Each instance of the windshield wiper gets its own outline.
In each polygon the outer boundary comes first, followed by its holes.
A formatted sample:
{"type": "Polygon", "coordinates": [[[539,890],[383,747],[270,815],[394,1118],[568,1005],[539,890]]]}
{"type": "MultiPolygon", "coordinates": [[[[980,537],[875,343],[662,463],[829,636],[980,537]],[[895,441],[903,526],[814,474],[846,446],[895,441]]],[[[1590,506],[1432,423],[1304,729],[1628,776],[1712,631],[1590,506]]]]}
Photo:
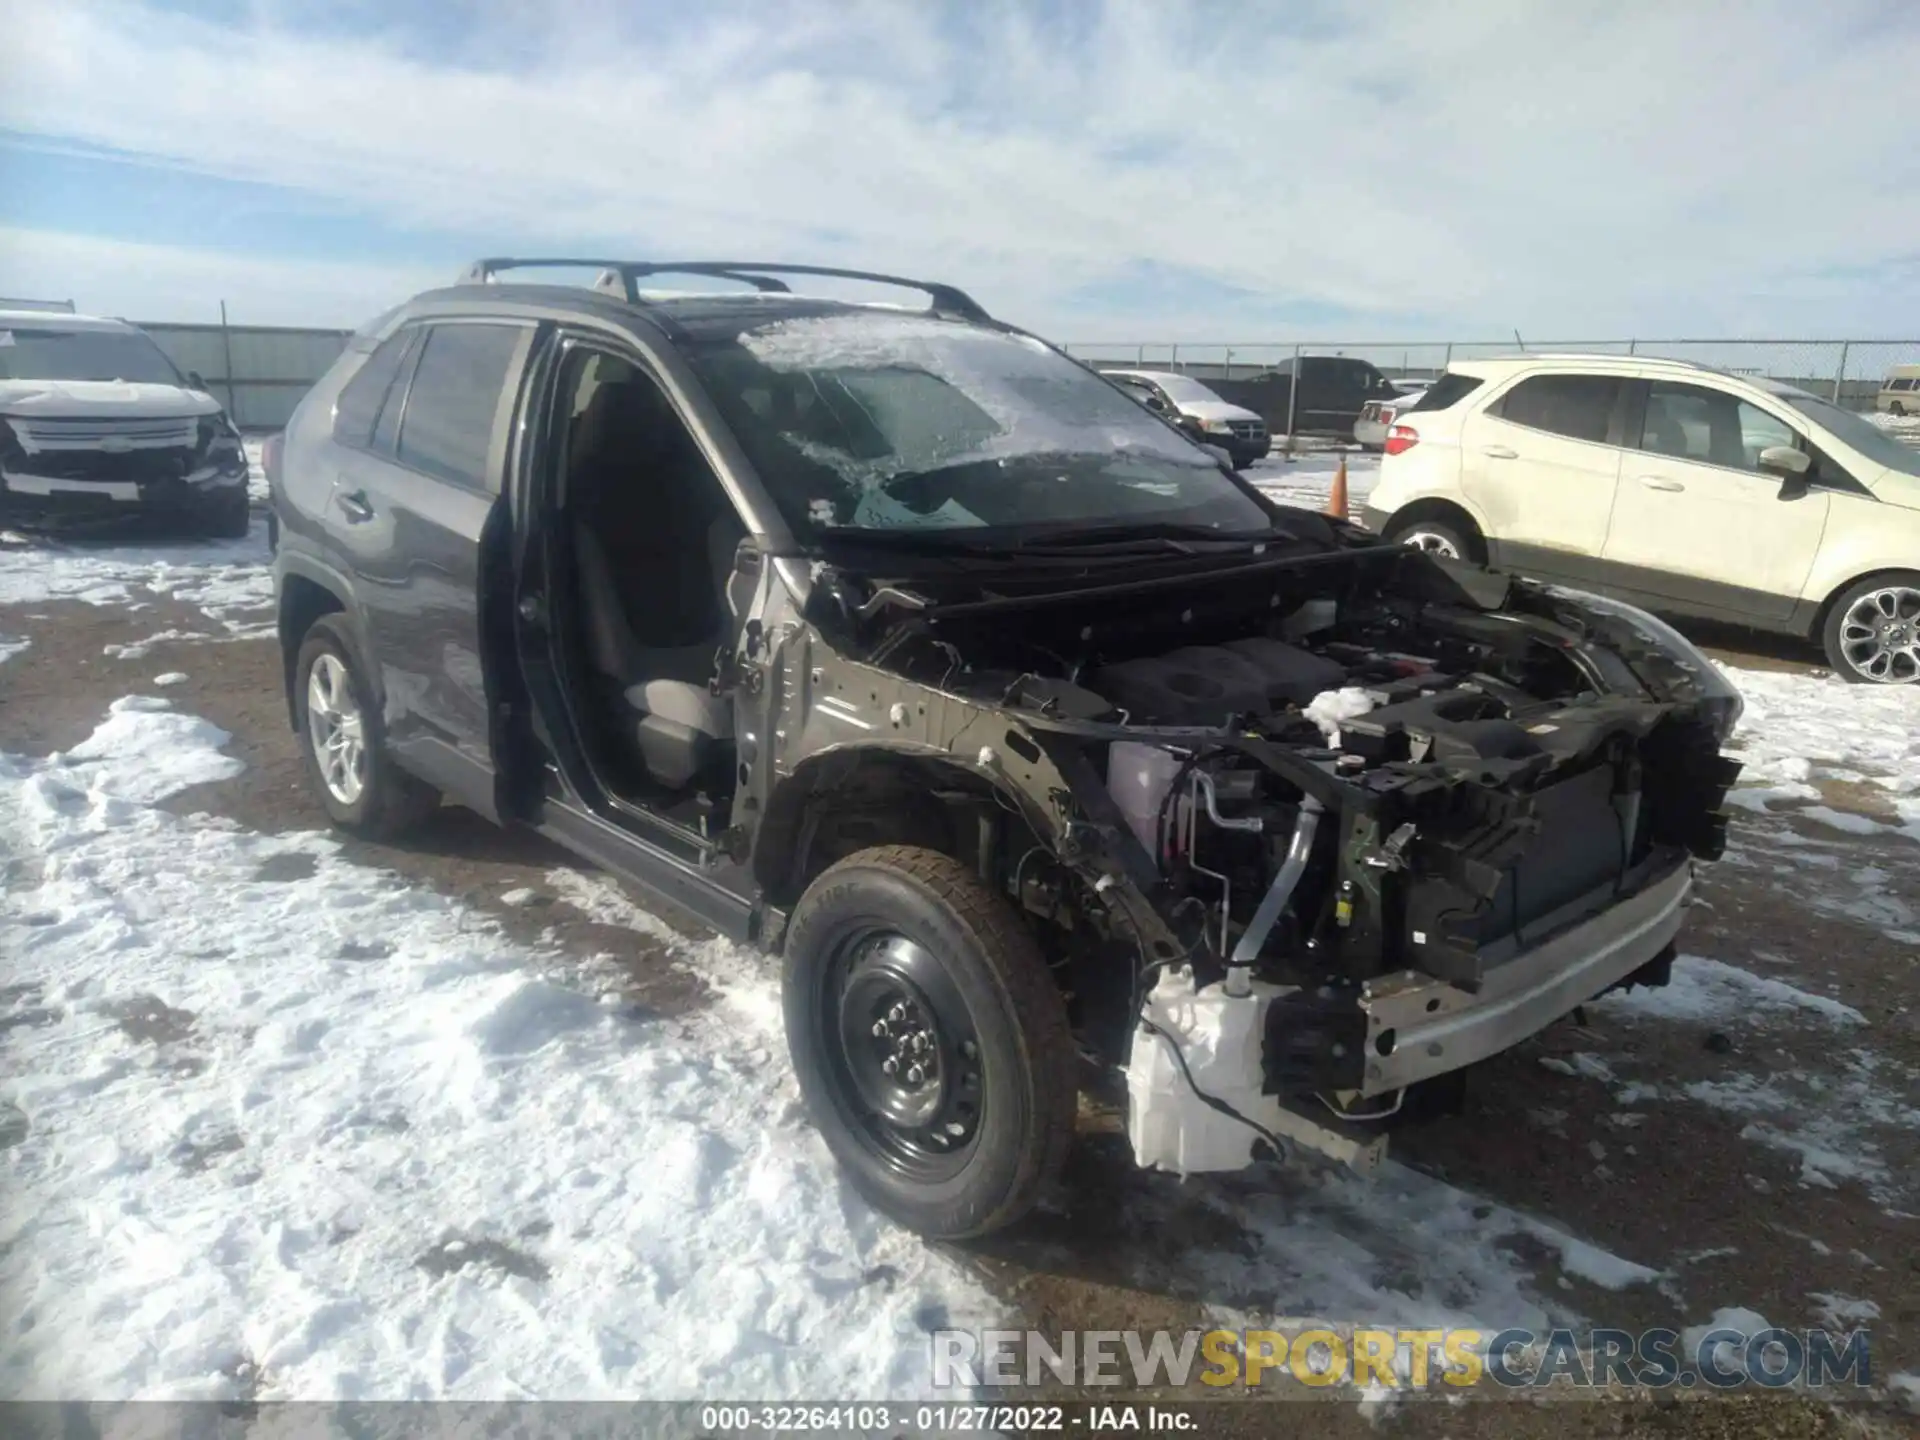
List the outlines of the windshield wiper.
{"type": "Polygon", "coordinates": [[[900,526],[896,527],[870,527],[855,525],[827,525],[815,527],[815,533],[820,539],[851,544],[869,544],[881,547],[966,554],[1009,555],[1015,553],[1004,540],[974,537],[965,528],[900,526]]]}
{"type": "Polygon", "coordinates": [[[1288,537],[1274,529],[1234,531],[1204,525],[1158,522],[1133,522],[1069,528],[1033,535],[1020,541],[1017,547],[1024,552],[1043,550],[1118,547],[1143,544],[1193,554],[1193,544],[1254,545],[1288,537]]]}

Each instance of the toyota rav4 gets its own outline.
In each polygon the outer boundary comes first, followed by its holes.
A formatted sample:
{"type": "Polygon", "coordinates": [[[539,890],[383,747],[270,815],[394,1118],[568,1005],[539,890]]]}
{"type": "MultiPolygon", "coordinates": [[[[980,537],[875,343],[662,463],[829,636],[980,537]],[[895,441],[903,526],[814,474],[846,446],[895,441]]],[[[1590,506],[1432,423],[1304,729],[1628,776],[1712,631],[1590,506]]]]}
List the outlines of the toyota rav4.
{"type": "Polygon", "coordinates": [[[1378,541],[1339,520],[1273,506],[1204,448],[1054,346],[995,319],[953,286],[796,266],[491,260],[371,324],[299,408],[270,467],[286,695],[319,801],[341,827],[389,835],[446,799],[547,835],[726,934],[782,954],[790,1058],[812,1117],[855,1183],[881,1210],[930,1235],[978,1235],[1022,1216],[1063,1163],[1086,1061],[1126,1077],[1129,1133],[1139,1163],[1184,1173],[1238,1168],[1297,1147],[1365,1168],[1381,1154],[1383,1120],[1621,983],[1663,983],[1698,861],[1720,854],[1737,695],[1685,639],[1636,609],[1378,541]],[[822,276],[916,289],[925,309],[802,295],[788,281],[822,276]],[[603,268],[593,287],[501,282],[516,262],[603,268]],[[740,293],[664,293],[647,287],[668,271],[740,293]]]}

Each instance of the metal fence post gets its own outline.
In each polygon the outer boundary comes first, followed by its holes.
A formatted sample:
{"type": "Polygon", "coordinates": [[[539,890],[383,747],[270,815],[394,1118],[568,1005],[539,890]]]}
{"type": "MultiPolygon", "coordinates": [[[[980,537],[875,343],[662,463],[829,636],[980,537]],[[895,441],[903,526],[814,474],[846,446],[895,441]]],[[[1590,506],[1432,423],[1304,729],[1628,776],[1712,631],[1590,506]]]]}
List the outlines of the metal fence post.
{"type": "Polygon", "coordinates": [[[1637,340],[1629,340],[1627,347],[1627,356],[1635,356],[1637,352],[1637,340]]]}
{"type": "Polygon", "coordinates": [[[1833,388],[1832,401],[1837,406],[1842,404],[1842,395],[1851,341],[1841,341],[1840,354],[1833,388]]]}
{"type": "Polygon", "coordinates": [[[1289,382],[1289,390],[1287,426],[1286,458],[1292,460],[1295,447],[1295,433],[1296,403],[1301,374],[1301,346],[1297,343],[1293,348],[1293,364],[1289,382]]]}
{"type": "Polygon", "coordinates": [[[224,382],[227,395],[227,409],[229,418],[236,426],[242,423],[238,411],[234,380],[234,370],[226,304],[223,298],[220,302],[221,327],[224,364],[224,382]]]}
{"type": "Polygon", "coordinates": [[[1144,344],[1140,344],[1136,346],[1136,368],[1144,368],[1144,344]]]}
{"type": "Polygon", "coordinates": [[[1223,367],[1223,377],[1229,380],[1233,379],[1232,364],[1233,351],[1229,346],[1225,351],[1225,355],[1223,367]]]}
{"type": "Polygon", "coordinates": [[[1445,354],[1443,360],[1443,372],[1450,367],[1453,346],[1453,342],[1448,342],[1445,349],[1445,354]]]}
{"type": "Polygon", "coordinates": [[[1170,354],[1169,369],[1178,372],[1179,368],[1178,355],[1178,344],[1174,343],[1171,347],[1170,354]]]}

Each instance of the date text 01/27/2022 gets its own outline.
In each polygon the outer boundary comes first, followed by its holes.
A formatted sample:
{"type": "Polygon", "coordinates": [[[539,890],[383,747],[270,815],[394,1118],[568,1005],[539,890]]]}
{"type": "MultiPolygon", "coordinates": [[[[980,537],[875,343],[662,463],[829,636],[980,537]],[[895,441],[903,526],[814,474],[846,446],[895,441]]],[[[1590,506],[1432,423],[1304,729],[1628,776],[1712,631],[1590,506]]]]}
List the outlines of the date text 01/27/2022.
{"type": "MultiPolygon", "coordinates": [[[[924,1432],[992,1433],[1077,1430],[1087,1433],[1138,1431],[1189,1432],[1197,1427],[1197,1417],[1181,1407],[1105,1403],[1074,1408],[1051,1404],[1025,1405],[963,1404],[916,1405],[911,1412],[912,1429],[924,1432]]],[[[906,1423],[910,1414],[902,1407],[862,1404],[822,1405],[708,1405],[701,1409],[700,1430],[709,1435],[861,1432],[885,1431],[906,1423]]]]}

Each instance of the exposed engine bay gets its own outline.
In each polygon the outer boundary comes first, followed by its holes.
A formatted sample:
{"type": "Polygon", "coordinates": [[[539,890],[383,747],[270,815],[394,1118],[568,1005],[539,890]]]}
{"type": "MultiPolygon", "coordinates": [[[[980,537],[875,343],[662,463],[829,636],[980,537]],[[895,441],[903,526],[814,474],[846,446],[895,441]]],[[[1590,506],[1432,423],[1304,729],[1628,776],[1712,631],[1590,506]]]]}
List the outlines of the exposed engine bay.
{"type": "MultiPolygon", "coordinates": [[[[1627,608],[1379,548],[1336,557],[1348,564],[1260,571],[1187,590],[1146,581],[1081,600],[918,589],[901,605],[870,604],[860,638],[887,669],[1017,716],[1068,782],[1076,810],[1177,939],[1173,957],[1137,945],[1116,1021],[1131,1059],[1135,1144],[1142,1162],[1186,1171],[1246,1164],[1249,1135],[1281,1127],[1295,1105],[1364,1120],[1398,1109],[1411,1085],[1480,1057],[1455,1035],[1417,1057],[1398,1046],[1455,1012],[1545,1004],[1511,999],[1539,959],[1643,892],[1676,895],[1690,883],[1690,860],[1721,853],[1724,796],[1739,768],[1718,753],[1740,703],[1730,689],[1627,608]],[[1194,1066],[1211,1067],[1213,1091],[1193,1078],[1194,1066]]],[[[1027,864],[1008,889],[1030,912],[1127,939],[1049,865],[1027,864]]],[[[1574,971],[1561,1014],[1634,971],[1653,981],[1667,930],[1642,929],[1637,966],[1618,959],[1589,992],[1574,971]]]]}

